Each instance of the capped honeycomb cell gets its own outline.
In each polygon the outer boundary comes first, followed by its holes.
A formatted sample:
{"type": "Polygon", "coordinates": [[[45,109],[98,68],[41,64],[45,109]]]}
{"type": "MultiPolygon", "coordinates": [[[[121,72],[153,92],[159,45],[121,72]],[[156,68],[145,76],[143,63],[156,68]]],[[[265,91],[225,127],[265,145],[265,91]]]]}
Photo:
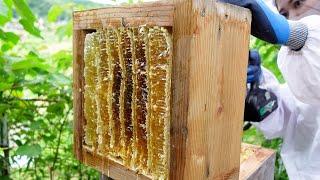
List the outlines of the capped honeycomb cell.
{"type": "Polygon", "coordinates": [[[86,35],[84,54],[84,75],[85,79],[84,98],[84,114],[86,122],[84,128],[85,132],[84,143],[94,153],[115,161],[130,169],[131,169],[155,179],[167,179],[168,175],[170,134],[169,130],[170,124],[170,104],[172,49],[171,36],[165,28],[159,27],[140,26],[127,28],[123,27],[119,28],[114,28],[100,29],[93,33],[86,35]]]}
{"type": "Polygon", "coordinates": [[[97,88],[96,86],[97,94],[97,123],[98,145],[98,152],[106,155],[109,149],[110,139],[109,129],[110,123],[110,115],[107,107],[111,106],[110,96],[109,98],[107,91],[112,86],[112,82],[110,72],[111,63],[108,60],[107,52],[106,47],[106,31],[102,30],[98,30],[97,34],[99,41],[99,52],[96,53],[100,55],[100,58],[97,58],[97,88]]]}
{"type": "Polygon", "coordinates": [[[84,127],[85,133],[85,144],[94,150],[96,150],[98,142],[97,141],[97,135],[96,131],[97,125],[97,115],[96,111],[97,107],[96,98],[97,73],[96,62],[100,55],[97,55],[99,42],[98,43],[97,33],[93,33],[86,36],[85,40],[84,59],[84,66],[85,64],[84,70],[85,84],[84,88],[85,92],[84,93],[84,115],[86,120],[85,129],[84,127]]]}
{"type": "Polygon", "coordinates": [[[147,121],[148,143],[148,167],[154,177],[162,179],[166,179],[168,171],[169,132],[170,114],[170,87],[171,85],[170,78],[172,55],[172,45],[170,37],[166,29],[158,27],[154,27],[149,29],[147,40],[146,54],[148,67],[148,84],[149,89],[148,100],[148,117],[147,121]]]}

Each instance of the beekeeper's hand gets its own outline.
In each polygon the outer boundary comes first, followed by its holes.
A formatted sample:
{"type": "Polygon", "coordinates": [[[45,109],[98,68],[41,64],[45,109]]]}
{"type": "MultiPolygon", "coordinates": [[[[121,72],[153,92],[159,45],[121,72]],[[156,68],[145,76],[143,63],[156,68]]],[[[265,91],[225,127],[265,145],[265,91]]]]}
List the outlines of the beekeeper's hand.
{"type": "Polygon", "coordinates": [[[250,50],[249,55],[249,62],[247,72],[247,83],[253,83],[258,81],[259,80],[262,73],[261,66],[261,61],[259,53],[255,50],[250,50]]]}
{"type": "Polygon", "coordinates": [[[221,0],[219,1],[247,8],[251,11],[252,15],[251,33],[256,37],[270,43],[277,44],[285,45],[289,46],[293,50],[300,50],[304,45],[308,35],[308,29],[306,25],[300,23],[296,23],[292,21],[288,21],[285,17],[279,14],[274,12],[267,6],[263,0],[221,0]]]}

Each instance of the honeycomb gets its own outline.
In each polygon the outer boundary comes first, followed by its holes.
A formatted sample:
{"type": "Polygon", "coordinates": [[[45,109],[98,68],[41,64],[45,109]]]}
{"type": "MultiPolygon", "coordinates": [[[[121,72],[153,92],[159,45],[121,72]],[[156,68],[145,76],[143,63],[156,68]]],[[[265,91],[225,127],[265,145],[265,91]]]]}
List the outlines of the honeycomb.
{"type": "Polygon", "coordinates": [[[97,148],[98,142],[97,143],[98,136],[96,132],[97,124],[97,114],[96,110],[97,108],[97,104],[96,99],[98,99],[96,94],[97,76],[97,68],[96,61],[100,56],[95,52],[99,52],[98,47],[99,43],[96,34],[88,34],[85,39],[84,60],[84,77],[85,83],[84,90],[84,116],[86,120],[85,129],[84,127],[85,135],[85,139],[84,137],[85,142],[94,152],[97,148]]]}
{"type": "Polygon", "coordinates": [[[167,179],[169,168],[170,114],[171,69],[172,57],[172,39],[170,34],[164,27],[156,27],[138,26],[140,27],[123,28],[125,27],[101,29],[86,35],[84,53],[84,78],[85,82],[84,101],[84,114],[86,121],[84,128],[85,132],[84,137],[84,145],[93,150],[93,152],[114,160],[131,169],[154,179],[167,179]]]}
{"type": "Polygon", "coordinates": [[[105,31],[100,30],[102,31],[98,31],[97,36],[99,39],[99,52],[100,58],[97,59],[97,83],[96,87],[97,93],[96,91],[97,97],[97,123],[98,145],[98,152],[102,154],[107,154],[109,148],[108,144],[110,143],[109,124],[110,115],[108,109],[108,108],[111,104],[111,101],[110,101],[107,93],[105,93],[107,89],[111,86],[111,82],[112,82],[109,75],[110,74],[111,64],[109,63],[106,48],[106,37],[105,39],[106,34],[105,31]]]}
{"type": "Polygon", "coordinates": [[[117,157],[121,155],[121,148],[120,139],[121,135],[120,112],[120,99],[121,99],[120,95],[123,88],[123,74],[122,72],[123,68],[120,62],[119,51],[119,31],[116,29],[107,29],[106,42],[108,59],[111,63],[111,69],[110,74],[112,81],[112,88],[105,92],[110,95],[111,101],[111,106],[109,106],[110,120],[110,127],[109,131],[111,137],[110,142],[110,150],[112,154],[117,157]]]}
{"type": "Polygon", "coordinates": [[[155,175],[160,175],[159,178],[167,177],[165,173],[168,166],[167,162],[169,143],[169,121],[166,120],[170,118],[170,81],[171,53],[172,55],[170,37],[167,31],[163,28],[155,27],[156,28],[150,29],[147,37],[148,41],[146,49],[147,54],[148,74],[148,86],[150,90],[148,98],[148,119],[147,123],[148,141],[148,166],[155,175]]]}
{"type": "Polygon", "coordinates": [[[140,169],[147,169],[147,159],[148,155],[147,146],[147,131],[146,127],[147,115],[147,99],[148,95],[147,82],[147,64],[146,58],[144,36],[147,35],[147,28],[132,28],[132,35],[133,61],[134,61],[133,68],[133,72],[134,78],[133,76],[134,87],[133,100],[134,98],[133,108],[134,110],[132,116],[133,116],[134,138],[134,161],[133,163],[137,165],[140,169]]]}
{"type": "Polygon", "coordinates": [[[120,61],[122,65],[123,69],[122,71],[122,75],[124,79],[122,84],[121,93],[121,101],[120,106],[121,110],[120,114],[121,114],[120,118],[121,124],[121,140],[120,138],[122,149],[122,156],[124,160],[124,164],[126,165],[130,164],[132,154],[131,147],[133,135],[132,115],[132,96],[133,86],[132,71],[133,73],[132,66],[133,62],[132,60],[132,56],[131,41],[129,36],[130,30],[122,28],[121,27],[119,37],[119,51],[120,61]]]}

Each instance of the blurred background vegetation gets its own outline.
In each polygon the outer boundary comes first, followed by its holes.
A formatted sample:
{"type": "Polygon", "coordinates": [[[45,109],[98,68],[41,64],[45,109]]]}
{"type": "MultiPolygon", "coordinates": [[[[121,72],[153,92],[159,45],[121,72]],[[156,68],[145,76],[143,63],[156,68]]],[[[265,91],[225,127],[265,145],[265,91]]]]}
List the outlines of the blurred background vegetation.
{"type": "MultiPolygon", "coordinates": [[[[0,0],[0,130],[1,148],[0,179],[98,179],[99,173],[91,168],[83,166],[74,158],[72,150],[73,119],[72,102],[72,11],[106,6],[87,0],[0,0]]],[[[279,151],[282,141],[278,139],[274,140],[265,140],[262,134],[251,128],[244,133],[243,141],[278,150],[275,175],[276,179],[287,179],[286,172],[279,156],[279,151]]],[[[280,82],[284,82],[276,64],[276,58],[279,47],[271,45],[252,37],[251,47],[260,51],[263,61],[263,65],[272,71],[278,78],[280,82]]],[[[128,4],[134,1],[130,0],[128,4]]]]}

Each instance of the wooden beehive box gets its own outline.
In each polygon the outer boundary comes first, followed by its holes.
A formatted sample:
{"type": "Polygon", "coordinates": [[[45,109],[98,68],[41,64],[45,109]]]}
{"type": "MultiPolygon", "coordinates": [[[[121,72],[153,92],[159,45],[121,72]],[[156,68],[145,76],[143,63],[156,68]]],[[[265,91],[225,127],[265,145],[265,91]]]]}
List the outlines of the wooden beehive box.
{"type": "Polygon", "coordinates": [[[246,79],[246,74],[251,16],[247,10],[213,1],[182,0],[171,2],[158,2],[74,12],[74,61],[73,65],[74,87],[74,152],[80,161],[99,170],[108,176],[117,179],[238,179],[239,175],[241,138],[246,79]]]}

